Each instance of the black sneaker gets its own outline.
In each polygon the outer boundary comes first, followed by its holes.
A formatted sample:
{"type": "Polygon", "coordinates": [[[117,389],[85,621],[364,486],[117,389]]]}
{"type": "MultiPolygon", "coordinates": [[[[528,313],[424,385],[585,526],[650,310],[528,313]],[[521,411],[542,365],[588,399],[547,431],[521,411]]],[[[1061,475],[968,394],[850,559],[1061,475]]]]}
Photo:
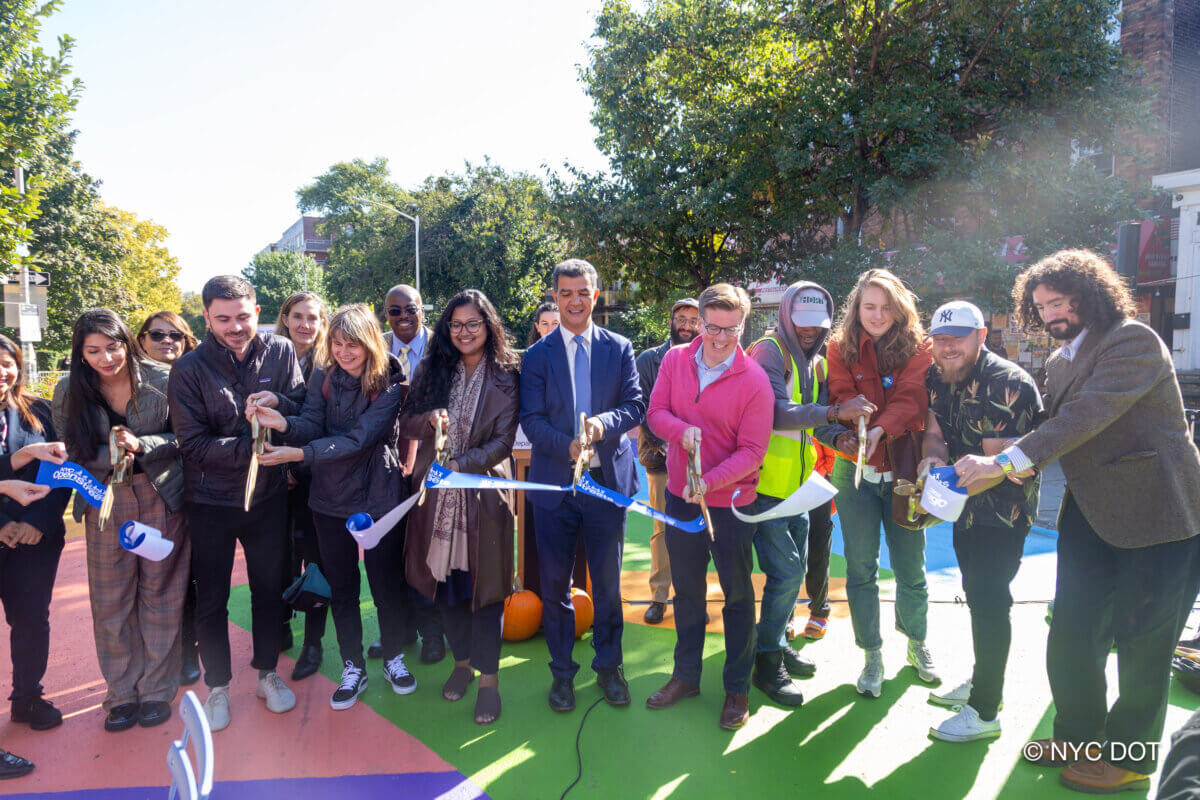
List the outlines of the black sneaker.
{"type": "Polygon", "coordinates": [[[367,648],[367,658],[374,659],[383,658],[383,649],[381,640],[377,640],[367,648]]]}
{"type": "Polygon", "coordinates": [[[56,727],[62,723],[62,713],[43,697],[37,697],[30,700],[21,702],[13,701],[10,718],[12,722],[29,724],[32,730],[46,730],[56,727]]]}
{"type": "Polygon", "coordinates": [[[35,765],[32,762],[17,755],[0,749],[0,779],[6,779],[17,778],[25,775],[32,771],[35,765]]]}
{"type": "Polygon", "coordinates": [[[816,663],[811,659],[805,656],[790,646],[786,646],[782,651],[783,655],[783,662],[786,669],[789,674],[794,677],[812,677],[816,671],[816,663]]]}
{"type": "Polygon", "coordinates": [[[409,672],[404,662],[404,654],[399,654],[384,664],[384,676],[396,694],[405,695],[413,693],[416,689],[416,680],[409,672]]]}
{"type": "Polygon", "coordinates": [[[350,708],[356,704],[358,697],[368,688],[368,679],[363,668],[356,665],[351,661],[346,661],[339,686],[332,696],[330,702],[331,707],[336,710],[344,710],[350,708]]]}

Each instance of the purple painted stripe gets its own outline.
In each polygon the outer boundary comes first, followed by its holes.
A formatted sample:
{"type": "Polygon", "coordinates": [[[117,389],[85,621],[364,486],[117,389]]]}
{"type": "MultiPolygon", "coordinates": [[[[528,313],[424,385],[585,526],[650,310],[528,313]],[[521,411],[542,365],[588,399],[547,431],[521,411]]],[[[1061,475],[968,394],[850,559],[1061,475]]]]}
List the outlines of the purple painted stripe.
{"type": "MultiPolygon", "coordinates": [[[[394,800],[398,797],[411,798],[437,798],[457,788],[454,800],[487,800],[487,795],[456,771],[311,778],[216,782],[211,796],[225,800],[322,800],[332,797],[351,797],[365,799],[394,800]]],[[[163,800],[169,789],[164,786],[96,789],[21,795],[29,800],[163,800]]]]}

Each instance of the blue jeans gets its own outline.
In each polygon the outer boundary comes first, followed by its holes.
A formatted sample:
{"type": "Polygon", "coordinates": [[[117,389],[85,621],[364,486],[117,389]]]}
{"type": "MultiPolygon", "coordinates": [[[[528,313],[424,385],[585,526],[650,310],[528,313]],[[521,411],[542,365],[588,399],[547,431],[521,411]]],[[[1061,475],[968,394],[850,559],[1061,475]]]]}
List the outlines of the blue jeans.
{"type": "MultiPolygon", "coordinates": [[[[758,523],[754,538],[754,546],[760,566],[766,577],[761,600],[761,608],[757,630],[757,653],[780,651],[787,646],[786,626],[793,616],[801,585],[806,573],[807,538],[809,527],[808,513],[802,513],[795,516],[774,519],[758,523]]],[[[759,494],[749,509],[750,514],[762,513],[778,504],[781,499],[759,494]]]]}
{"type": "Polygon", "coordinates": [[[856,642],[860,648],[875,649],[881,646],[878,576],[881,526],[886,537],[896,581],[896,628],[913,640],[924,641],[926,637],[928,596],[924,567],[925,536],[923,531],[910,531],[899,526],[892,519],[892,481],[872,483],[864,479],[857,490],[854,486],[855,463],[839,457],[829,478],[838,491],[835,502],[843,536],[847,571],[846,588],[856,642]]]}

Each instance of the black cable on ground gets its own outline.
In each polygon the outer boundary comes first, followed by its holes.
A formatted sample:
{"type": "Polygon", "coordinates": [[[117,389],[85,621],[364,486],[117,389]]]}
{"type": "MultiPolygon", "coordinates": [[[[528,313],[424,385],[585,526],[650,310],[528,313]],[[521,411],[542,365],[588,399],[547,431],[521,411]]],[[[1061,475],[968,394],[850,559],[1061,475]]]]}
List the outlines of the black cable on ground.
{"type": "Polygon", "coordinates": [[[594,708],[602,702],[605,698],[601,697],[596,700],[587,710],[584,714],[577,732],[575,745],[576,749],[578,770],[577,775],[573,782],[566,788],[560,797],[560,800],[564,800],[569,792],[581,781],[583,772],[581,749],[581,739],[583,728],[588,716],[594,708]]]}

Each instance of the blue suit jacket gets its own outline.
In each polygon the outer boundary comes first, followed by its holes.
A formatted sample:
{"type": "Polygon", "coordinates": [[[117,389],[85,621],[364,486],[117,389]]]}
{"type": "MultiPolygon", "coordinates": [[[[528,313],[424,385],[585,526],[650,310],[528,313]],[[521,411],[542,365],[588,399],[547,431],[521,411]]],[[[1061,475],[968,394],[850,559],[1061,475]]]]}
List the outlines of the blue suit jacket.
{"type": "MultiPolygon", "coordinates": [[[[521,427],[533,445],[529,481],[565,485],[572,482],[573,463],[568,453],[577,422],[566,348],[561,333],[555,331],[535,343],[524,354],[521,378],[521,427]]],[[[605,426],[603,439],[594,444],[606,486],[628,496],[636,495],[639,485],[631,445],[624,435],[643,421],[646,409],[637,374],[632,346],[627,339],[595,325],[591,353],[591,413],[605,426]]],[[[530,501],[543,508],[555,508],[562,502],[564,494],[552,492],[529,492],[530,501]]]]}

